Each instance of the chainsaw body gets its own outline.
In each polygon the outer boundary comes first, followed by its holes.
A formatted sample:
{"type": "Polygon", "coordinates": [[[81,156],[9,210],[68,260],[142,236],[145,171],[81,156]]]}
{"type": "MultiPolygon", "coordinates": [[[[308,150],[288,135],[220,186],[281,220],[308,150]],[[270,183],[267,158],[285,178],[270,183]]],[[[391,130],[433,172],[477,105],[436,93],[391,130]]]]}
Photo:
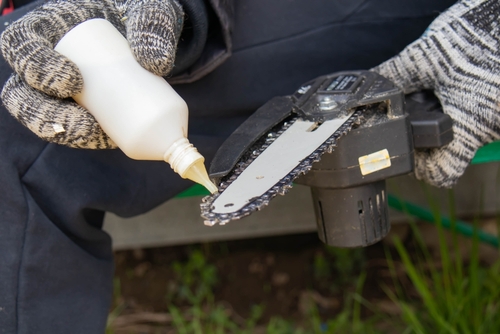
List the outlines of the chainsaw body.
{"type": "MultiPolygon", "coordinates": [[[[282,132],[272,130],[296,119],[311,121],[312,125],[308,131],[314,131],[321,126],[339,118],[346,117],[348,125],[341,127],[332,134],[328,148],[307,165],[302,162],[296,168],[302,168],[301,174],[294,182],[311,187],[320,240],[330,245],[340,247],[356,247],[370,245],[382,239],[390,230],[385,182],[388,178],[412,172],[414,168],[414,148],[431,148],[443,146],[453,139],[451,118],[441,112],[437,98],[425,91],[406,97],[406,107],[404,93],[390,81],[374,72],[364,71],[351,71],[322,76],[304,84],[292,95],[274,98],[260,108],[234,132],[218,151],[210,167],[210,176],[219,184],[230,183],[240,175],[232,173],[248,154],[257,155],[273,143],[266,143],[265,138],[282,132]]],[[[250,198],[249,202],[261,203],[258,198],[250,198]]],[[[239,189],[231,189],[236,194],[239,189]]]]}

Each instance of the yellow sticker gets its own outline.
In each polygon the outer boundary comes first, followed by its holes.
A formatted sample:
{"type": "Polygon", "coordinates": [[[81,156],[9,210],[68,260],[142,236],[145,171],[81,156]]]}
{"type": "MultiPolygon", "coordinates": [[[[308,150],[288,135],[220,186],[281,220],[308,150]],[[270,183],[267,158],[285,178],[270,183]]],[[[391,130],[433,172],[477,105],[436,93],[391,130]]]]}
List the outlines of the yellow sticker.
{"type": "Polygon", "coordinates": [[[358,158],[360,169],[362,175],[366,175],[380,170],[391,166],[391,162],[389,154],[387,149],[383,149],[383,150],[375,152],[371,154],[364,156],[358,158]]]}

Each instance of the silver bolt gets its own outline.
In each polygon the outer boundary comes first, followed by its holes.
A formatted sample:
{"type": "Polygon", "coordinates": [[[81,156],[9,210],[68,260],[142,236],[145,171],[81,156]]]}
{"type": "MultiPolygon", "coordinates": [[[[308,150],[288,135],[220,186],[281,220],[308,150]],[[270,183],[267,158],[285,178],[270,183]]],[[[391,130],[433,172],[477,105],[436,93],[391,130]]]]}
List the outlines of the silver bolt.
{"type": "Polygon", "coordinates": [[[319,101],[319,106],[320,110],[325,111],[333,110],[337,105],[337,104],[331,97],[327,96],[325,98],[324,96],[320,102],[319,101]]]}

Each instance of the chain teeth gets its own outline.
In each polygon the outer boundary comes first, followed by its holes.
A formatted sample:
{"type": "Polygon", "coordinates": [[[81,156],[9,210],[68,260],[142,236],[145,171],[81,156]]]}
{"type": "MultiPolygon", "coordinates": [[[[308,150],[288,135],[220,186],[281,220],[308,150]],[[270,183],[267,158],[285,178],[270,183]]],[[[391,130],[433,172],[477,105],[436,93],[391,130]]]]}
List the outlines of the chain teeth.
{"type": "Polygon", "coordinates": [[[270,200],[277,195],[285,195],[292,187],[292,183],[297,177],[310,171],[314,163],[320,161],[321,157],[324,153],[331,153],[334,149],[339,138],[348,133],[354,125],[360,123],[363,109],[358,109],[326,141],[305,159],[287,175],[265,193],[239,210],[231,213],[220,214],[212,212],[214,202],[227,187],[268,147],[300,117],[297,116],[284,122],[281,127],[273,129],[258,142],[249,150],[250,154],[244,155],[238,163],[232,173],[224,178],[220,183],[218,187],[218,193],[204,197],[200,206],[201,212],[201,216],[204,220],[204,224],[208,226],[213,226],[217,224],[224,225],[233,220],[237,220],[249,215],[255,211],[259,211],[269,204],[270,200]]]}

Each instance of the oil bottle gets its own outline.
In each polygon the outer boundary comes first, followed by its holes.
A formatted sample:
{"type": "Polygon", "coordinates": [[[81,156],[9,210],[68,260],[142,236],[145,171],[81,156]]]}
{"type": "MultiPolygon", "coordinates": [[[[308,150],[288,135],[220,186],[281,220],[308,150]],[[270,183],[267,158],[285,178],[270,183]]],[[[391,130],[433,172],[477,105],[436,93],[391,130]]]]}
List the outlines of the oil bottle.
{"type": "Polygon", "coordinates": [[[213,194],[218,189],[209,179],[204,163],[204,158],[187,139],[188,121],[188,108],[185,102],[164,79],[144,69],[135,59],[127,41],[109,21],[102,19],[91,19],[78,25],[63,36],[54,49],[71,60],[79,67],[84,82],[82,91],[73,97],[75,101],[90,112],[108,135],[128,157],[138,160],[163,160],[169,163],[173,170],[183,178],[187,178],[204,186],[213,194]]]}

